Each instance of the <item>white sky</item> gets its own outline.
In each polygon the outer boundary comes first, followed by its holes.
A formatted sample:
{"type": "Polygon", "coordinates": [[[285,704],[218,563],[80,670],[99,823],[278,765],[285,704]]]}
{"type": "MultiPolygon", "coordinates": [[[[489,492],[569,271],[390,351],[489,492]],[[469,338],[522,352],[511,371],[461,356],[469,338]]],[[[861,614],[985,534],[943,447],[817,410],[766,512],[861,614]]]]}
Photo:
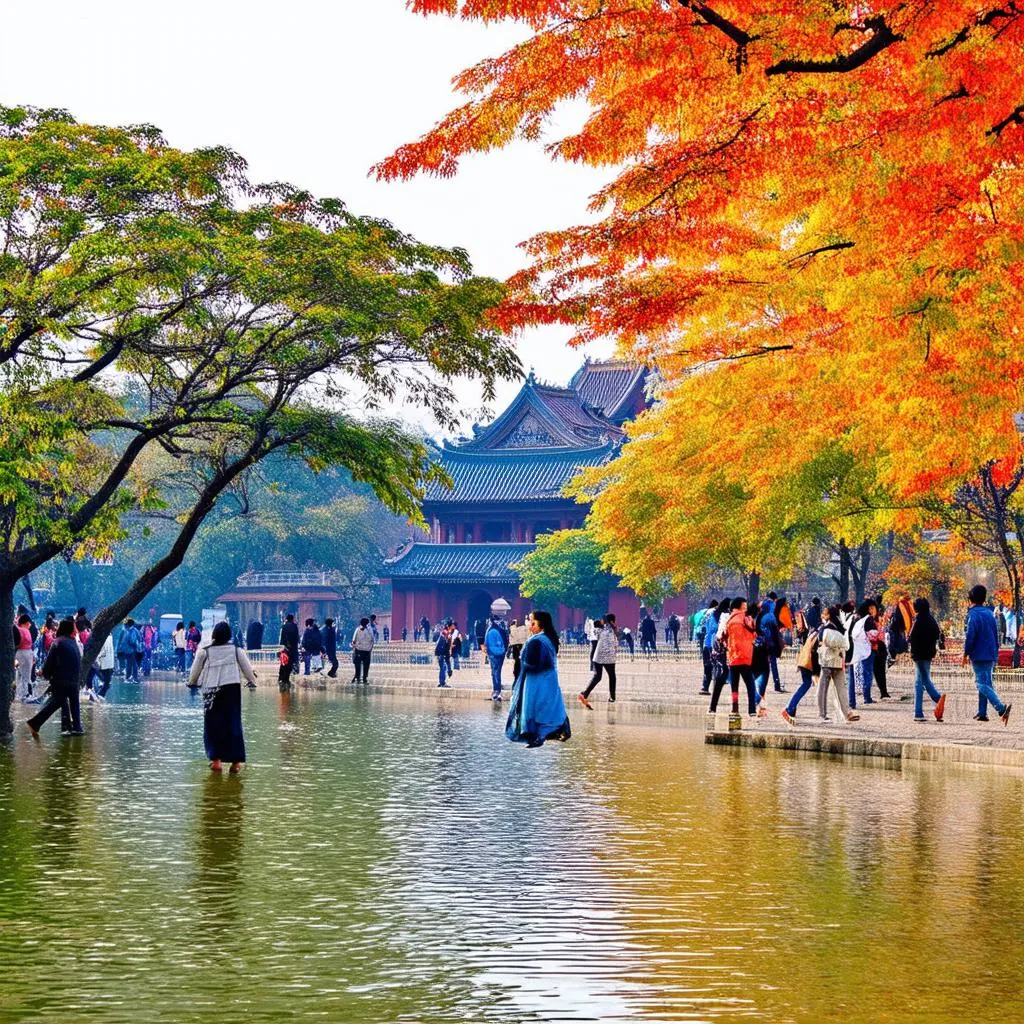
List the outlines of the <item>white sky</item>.
{"type": "MultiPolygon", "coordinates": [[[[248,159],[253,180],[286,180],[319,194],[342,197],[354,212],[382,216],[425,241],[468,249],[478,273],[504,278],[522,265],[517,244],[539,231],[585,221],[587,198],[603,181],[592,169],[553,163],[540,147],[521,145],[467,160],[455,179],[382,184],[367,177],[369,167],[401,144],[419,136],[462,100],[451,90],[451,76],[481,58],[502,52],[524,34],[521,25],[485,26],[411,15],[402,0],[180,0],[170,3],[141,3],[137,0],[0,0],[5,45],[0,53],[0,103],[66,107],[81,121],[112,124],[148,122],[159,126],[175,147],[226,144],[248,159]]],[[[561,331],[531,331],[518,342],[523,364],[546,380],[565,382],[585,355],[567,348],[561,331]]],[[[480,406],[479,389],[466,389],[461,397],[470,411],[480,406]]],[[[499,410],[519,386],[509,383],[499,395],[499,410]]],[[[611,350],[593,348],[588,354],[605,357],[611,350]]]]}

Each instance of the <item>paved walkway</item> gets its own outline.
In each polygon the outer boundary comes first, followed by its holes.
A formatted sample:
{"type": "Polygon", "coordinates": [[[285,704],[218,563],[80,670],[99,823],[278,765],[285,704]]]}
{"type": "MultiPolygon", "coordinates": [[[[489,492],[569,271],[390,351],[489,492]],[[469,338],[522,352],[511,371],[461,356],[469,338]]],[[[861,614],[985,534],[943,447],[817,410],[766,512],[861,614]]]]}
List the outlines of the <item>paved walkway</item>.
{"type": "MultiPolygon", "coordinates": [[[[830,706],[831,722],[821,722],[817,716],[817,691],[815,686],[802,700],[795,727],[786,724],[779,714],[791,695],[767,691],[768,715],[763,718],[743,717],[739,733],[728,732],[729,689],[724,690],[716,718],[708,716],[708,697],[700,694],[701,666],[695,651],[685,649],[677,655],[663,653],[658,660],[637,658],[618,662],[617,703],[609,705],[606,681],[600,683],[592,696],[593,712],[584,710],[575,697],[589,680],[588,653],[584,648],[565,648],[560,656],[560,676],[571,718],[592,714],[621,720],[643,715],[705,727],[709,742],[910,759],[970,761],[1024,766],[1024,672],[998,672],[995,685],[1003,700],[1015,705],[1007,728],[991,710],[989,724],[973,722],[978,700],[972,672],[953,661],[932,670],[937,687],[947,693],[944,722],[935,722],[930,701],[925,699],[926,724],[913,720],[913,665],[906,660],[889,670],[889,691],[897,700],[858,707],[860,722],[844,723],[830,706]]],[[[443,700],[486,700],[490,693],[490,674],[476,652],[453,676],[447,689],[437,689],[437,663],[409,664],[411,646],[394,644],[375,652],[369,693],[432,694],[443,700]]],[[[301,676],[299,683],[340,690],[355,689],[348,679],[349,664],[343,659],[337,680],[301,676]]],[[[799,681],[792,654],[779,664],[783,684],[792,692],[799,681]]],[[[504,666],[506,693],[511,684],[511,667],[504,666]]],[[[268,667],[261,673],[269,683],[272,677],[268,667]]],[[[741,683],[741,708],[746,706],[741,683]]]]}

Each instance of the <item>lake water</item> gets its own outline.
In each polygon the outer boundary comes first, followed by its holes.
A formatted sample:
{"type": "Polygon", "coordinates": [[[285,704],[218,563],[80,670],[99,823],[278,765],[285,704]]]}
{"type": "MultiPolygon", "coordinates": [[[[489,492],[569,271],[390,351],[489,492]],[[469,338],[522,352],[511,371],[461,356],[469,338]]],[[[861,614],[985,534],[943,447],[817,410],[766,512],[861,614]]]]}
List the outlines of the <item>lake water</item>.
{"type": "Polygon", "coordinates": [[[54,719],[37,747],[23,731],[0,752],[0,1021],[282,1021],[300,1019],[346,1022],[757,1021],[1010,1022],[1024,1020],[1022,777],[1005,771],[918,767],[901,770],[785,754],[705,747],[696,730],[610,722],[606,710],[575,716],[573,741],[530,751],[503,740],[504,714],[483,701],[435,704],[361,696],[243,694],[250,763],[239,778],[211,775],[202,754],[200,704],[179,687],[150,683],[143,690],[115,686],[110,705],[85,710],[88,737],[62,740],[54,719]]]}

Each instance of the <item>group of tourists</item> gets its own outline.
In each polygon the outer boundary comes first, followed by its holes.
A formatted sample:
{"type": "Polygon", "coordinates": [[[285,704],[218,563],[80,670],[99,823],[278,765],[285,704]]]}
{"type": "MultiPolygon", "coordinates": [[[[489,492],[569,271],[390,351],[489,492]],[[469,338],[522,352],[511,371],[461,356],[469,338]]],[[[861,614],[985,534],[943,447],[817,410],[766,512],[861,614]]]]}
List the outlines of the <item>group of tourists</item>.
{"type": "MultiPolygon", "coordinates": [[[[339,669],[338,650],[338,634],[334,618],[326,617],[322,628],[314,617],[305,618],[301,634],[293,613],[287,613],[281,627],[279,642],[279,685],[282,690],[290,687],[301,663],[304,676],[324,674],[329,678],[336,678],[339,669]]],[[[352,635],[351,646],[354,673],[352,683],[367,683],[372,650],[380,635],[376,621],[376,615],[361,618],[352,635]]]]}
{"type": "MultiPolygon", "coordinates": [[[[863,705],[882,701],[895,699],[888,693],[886,671],[896,657],[907,651],[915,666],[914,721],[926,722],[923,705],[925,693],[934,703],[934,720],[942,722],[946,700],[931,680],[931,664],[946,641],[925,597],[902,597],[887,611],[879,598],[824,607],[818,598],[793,616],[785,600],[772,593],[764,602],[749,604],[743,597],[711,602],[696,621],[695,640],[701,645],[704,671],[701,693],[711,695],[709,711],[715,713],[726,682],[730,686],[733,714],[739,714],[739,682],[745,684],[748,715],[764,716],[767,712],[767,686],[770,677],[777,693],[786,693],[777,670],[784,643],[781,621],[789,623],[799,647],[797,662],[800,684],[780,713],[786,724],[795,725],[799,703],[817,683],[818,718],[828,721],[828,695],[831,690],[838,713],[848,722],[858,721],[858,695],[863,705]]],[[[1005,726],[1012,706],[1002,703],[992,685],[993,670],[998,659],[999,635],[995,614],[987,604],[987,589],[979,584],[970,590],[962,664],[973,666],[979,698],[976,721],[987,722],[990,703],[1005,726]]]]}

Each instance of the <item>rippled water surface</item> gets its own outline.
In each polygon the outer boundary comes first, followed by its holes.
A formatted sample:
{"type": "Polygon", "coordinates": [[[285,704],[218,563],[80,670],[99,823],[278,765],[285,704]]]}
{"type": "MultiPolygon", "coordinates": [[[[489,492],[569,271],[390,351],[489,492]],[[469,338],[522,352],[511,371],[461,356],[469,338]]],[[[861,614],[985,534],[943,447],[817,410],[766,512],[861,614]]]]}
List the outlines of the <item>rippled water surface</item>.
{"type": "Polygon", "coordinates": [[[61,740],[54,721],[37,747],[22,733],[0,753],[0,1021],[494,1021],[1024,1021],[1022,778],[1007,772],[920,768],[899,770],[789,755],[707,748],[696,730],[610,722],[604,710],[575,719],[573,741],[531,752],[503,740],[501,712],[482,703],[407,703],[372,697],[244,695],[249,764],[241,778],[211,775],[202,756],[200,707],[179,688],[149,683],[141,695],[122,686],[105,708],[87,708],[85,740],[61,740]]]}

